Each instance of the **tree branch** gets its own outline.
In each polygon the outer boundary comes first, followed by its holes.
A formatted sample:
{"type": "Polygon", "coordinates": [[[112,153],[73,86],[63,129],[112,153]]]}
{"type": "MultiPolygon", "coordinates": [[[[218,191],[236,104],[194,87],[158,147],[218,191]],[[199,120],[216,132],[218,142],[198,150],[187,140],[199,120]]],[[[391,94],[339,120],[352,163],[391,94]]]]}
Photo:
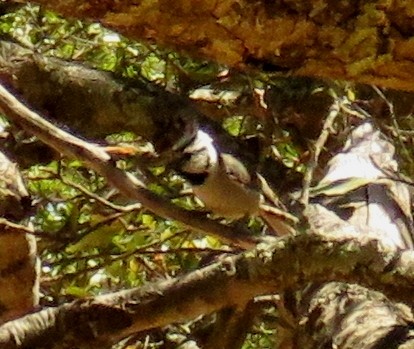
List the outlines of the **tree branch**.
{"type": "Polygon", "coordinates": [[[414,304],[414,255],[413,251],[385,250],[377,240],[365,238],[343,238],[340,233],[327,236],[315,232],[294,237],[273,238],[267,243],[261,244],[255,249],[236,256],[226,257],[211,265],[182,277],[153,284],[142,287],[97,297],[93,300],[82,300],[56,308],[47,309],[6,324],[0,327],[0,344],[2,348],[13,349],[29,347],[36,348],[35,341],[42,337],[42,348],[62,347],[59,345],[70,343],[71,339],[89,344],[105,338],[110,342],[115,342],[126,336],[142,331],[192,319],[229,306],[239,308],[243,307],[255,296],[283,291],[289,289],[300,289],[312,282],[342,281],[349,283],[357,283],[380,291],[394,299],[414,304]],[[111,327],[112,321],[117,324],[115,330],[111,327]],[[100,312],[105,312],[106,316],[96,316],[100,312]]]}
{"type": "Polygon", "coordinates": [[[105,177],[107,181],[127,197],[137,201],[151,211],[162,217],[179,221],[196,231],[214,235],[227,242],[236,244],[245,248],[251,248],[258,241],[250,235],[248,231],[241,231],[215,222],[206,218],[204,214],[185,210],[174,205],[145,188],[139,179],[117,168],[112,160],[102,147],[84,141],[60,129],[44,119],[24,105],[1,85],[0,87],[0,107],[9,119],[19,124],[27,131],[36,136],[45,143],[66,156],[84,161],[89,167],[105,177]]]}
{"type": "Polygon", "coordinates": [[[413,3],[397,1],[384,2],[380,1],[324,2],[295,1],[277,2],[241,0],[215,3],[208,0],[198,1],[197,6],[191,6],[187,0],[168,2],[138,3],[131,0],[122,2],[108,1],[104,6],[92,0],[53,0],[37,0],[36,2],[67,16],[98,21],[130,38],[155,40],[158,44],[172,47],[178,51],[184,51],[195,57],[202,57],[234,67],[266,67],[272,71],[289,71],[298,75],[348,80],[413,91],[413,80],[412,19],[413,3]]]}
{"type": "Polygon", "coordinates": [[[299,311],[302,316],[299,320],[302,335],[300,338],[298,347],[305,349],[312,349],[316,347],[332,346],[343,349],[356,349],[402,348],[403,343],[408,348],[412,348],[413,339],[409,336],[413,322],[413,316],[410,309],[403,304],[390,301],[382,294],[354,284],[331,282],[317,287],[313,287],[304,292],[299,311]]]}
{"type": "MultiPolygon", "coordinates": [[[[14,43],[0,40],[0,80],[3,85],[12,87],[31,107],[49,118],[55,124],[68,126],[74,133],[93,139],[104,139],[107,135],[126,130],[130,131],[152,144],[158,154],[163,155],[186,134],[186,129],[197,123],[211,134],[219,146],[227,152],[241,155],[249,161],[256,163],[257,152],[252,151],[252,147],[229,136],[219,123],[212,121],[211,115],[206,115],[200,112],[198,104],[185,97],[171,93],[151,82],[143,82],[138,79],[122,79],[109,72],[99,71],[79,62],[68,62],[61,59],[45,56],[14,43]]],[[[38,155],[37,151],[28,152],[26,147],[25,151],[16,154],[26,163],[31,163],[38,155]]],[[[268,179],[270,173],[280,173],[280,167],[272,162],[266,164],[266,173],[261,173],[268,179]]],[[[44,155],[41,160],[45,162],[44,155]]]]}

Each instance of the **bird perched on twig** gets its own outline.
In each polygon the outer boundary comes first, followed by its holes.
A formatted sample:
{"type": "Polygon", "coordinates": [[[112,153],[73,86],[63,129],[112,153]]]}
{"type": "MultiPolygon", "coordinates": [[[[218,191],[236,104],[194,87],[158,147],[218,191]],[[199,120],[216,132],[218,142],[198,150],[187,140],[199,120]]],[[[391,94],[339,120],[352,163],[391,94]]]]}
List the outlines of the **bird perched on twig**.
{"type": "Polygon", "coordinates": [[[257,177],[255,173],[251,174],[243,163],[231,154],[220,152],[215,145],[211,136],[199,128],[182,150],[182,156],[176,170],[191,183],[194,194],[205,204],[206,208],[216,215],[233,220],[245,217],[261,216],[276,235],[282,235],[294,232],[293,228],[283,220],[288,218],[295,219],[281,210],[266,204],[259,183],[264,181],[262,177],[257,177]]]}

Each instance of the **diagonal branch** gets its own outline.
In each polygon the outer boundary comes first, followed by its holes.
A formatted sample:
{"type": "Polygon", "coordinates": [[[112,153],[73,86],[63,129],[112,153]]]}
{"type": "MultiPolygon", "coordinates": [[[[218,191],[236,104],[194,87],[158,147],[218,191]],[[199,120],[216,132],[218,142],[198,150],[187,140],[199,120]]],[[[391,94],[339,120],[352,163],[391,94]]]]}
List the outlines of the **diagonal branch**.
{"type": "Polygon", "coordinates": [[[59,152],[69,157],[78,159],[83,161],[91,168],[107,179],[107,181],[127,197],[137,201],[151,211],[162,217],[179,221],[194,230],[203,233],[214,235],[227,242],[236,244],[245,248],[251,248],[257,241],[246,231],[240,231],[207,219],[205,215],[181,209],[145,188],[139,179],[117,168],[112,160],[102,147],[84,141],[60,129],[44,119],[23,104],[4,87],[0,85],[0,107],[9,119],[19,124],[26,130],[59,152]]]}

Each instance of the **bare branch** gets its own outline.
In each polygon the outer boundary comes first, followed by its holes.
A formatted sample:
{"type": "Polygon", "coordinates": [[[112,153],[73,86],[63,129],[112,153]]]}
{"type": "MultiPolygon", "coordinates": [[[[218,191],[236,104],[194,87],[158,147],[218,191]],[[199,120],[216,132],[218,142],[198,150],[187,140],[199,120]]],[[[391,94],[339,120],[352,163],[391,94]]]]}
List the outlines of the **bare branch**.
{"type": "Polygon", "coordinates": [[[325,145],[333,126],[333,124],[340,111],[339,101],[335,101],[331,107],[328,116],[324,122],[322,131],[314,147],[312,158],[309,162],[308,166],[303,179],[303,187],[300,199],[300,203],[306,207],[309,202],[309,192],[312,182],[314,173],[318,165],[319,157],[325,145]]]}

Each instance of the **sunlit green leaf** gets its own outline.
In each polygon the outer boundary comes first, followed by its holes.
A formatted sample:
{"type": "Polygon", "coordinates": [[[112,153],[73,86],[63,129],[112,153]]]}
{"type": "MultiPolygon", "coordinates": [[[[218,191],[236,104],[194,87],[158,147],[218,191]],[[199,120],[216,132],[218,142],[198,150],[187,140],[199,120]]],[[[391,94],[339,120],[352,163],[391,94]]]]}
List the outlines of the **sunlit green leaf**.
{"type": "Polygon", "coordinates": [[[85,236],[79,241],[77,243],[66,248],[67,252],[74,253],[87,250],[93,248],[97,248],[104,249],[111,245],[113,237],[123,229],[122,225],[117,220],[112,224],[103,226],[96,229],[89,233],[85,236]]]}
{"type": "Polygon", "coordinates": [[[68,287],[65,289],[65,293],[68,295],[74,296],[78,298],[81,298],[89,296],[89,292],[84,288],[78,287],[73,285],[73,286],[68,287]]]}

